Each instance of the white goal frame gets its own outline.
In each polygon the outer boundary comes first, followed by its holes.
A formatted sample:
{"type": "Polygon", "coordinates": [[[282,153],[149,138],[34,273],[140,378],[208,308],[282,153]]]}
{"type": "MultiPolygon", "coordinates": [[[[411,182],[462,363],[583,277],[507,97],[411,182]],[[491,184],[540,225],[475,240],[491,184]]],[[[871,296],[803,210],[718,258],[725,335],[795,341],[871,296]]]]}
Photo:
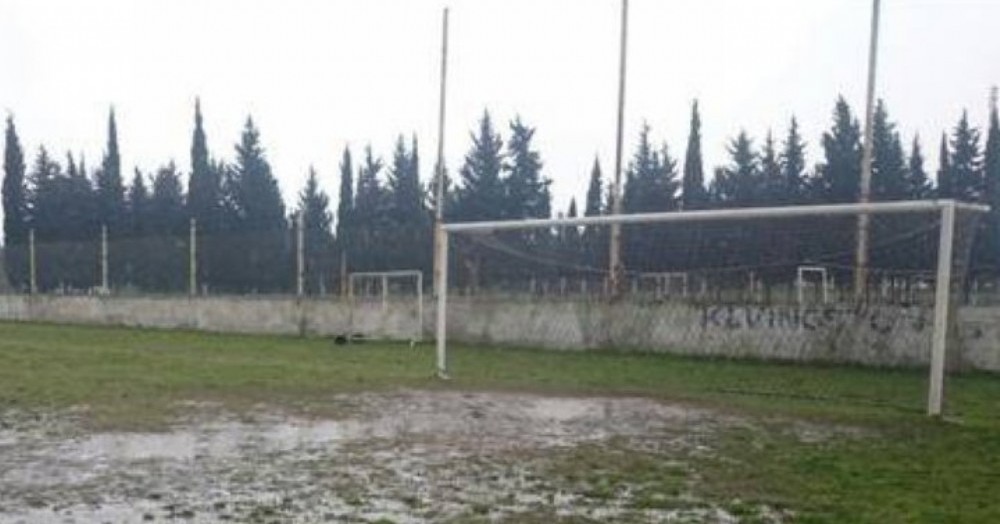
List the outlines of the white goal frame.
{"type": "Polygon", "coordinates": [[[797,266],[796,285],[798,305],[801,307],[805,305],[805,300],[806,274],[818,274],[820,277],[821,295],[823,304],[829,303],[829,292],[831,285],[831,281],[826,267],[820,266],[804,266],[797,266]]]}
{"type": "Polygon", "coordinates": [[[945,360],[948,338],[954,238],[957,211],[980,213],[989,212],[989,206],[959,202],[950,199],[910,201],[723,209],[556,218],[448,223],[439,223],[436,228],[435,276],[436,308],[436,371],[440,378],[448,378],[447,355],[447,320],[449,235],[464,233],[488,233],[506,230],[537,229],[577,226],[628,224],[706,222],[775,218],[857,216],[916,213],[939,214],[941,220],[938,251],[927,408],[928,415],[939,416],[942,411],[945,360]]]}
{"type": "Polygon", "coordinates": [[[380,283],[382,310],[386,311],[388,307],[388,292],[390,280],[410,278],[415,279],[415,283],[417,306],[417,327],[411,337],[411,343],[417,343],[422,342],[423,336],[424,314],[423,279],[423,272],[419,270],[393,270],[387,271],[353,272],[348,275],[348,296],[351,314],[351,330],[355,329],[353,315],[355,308],[355,283],[362,279],[377,279],[380,283]]]}

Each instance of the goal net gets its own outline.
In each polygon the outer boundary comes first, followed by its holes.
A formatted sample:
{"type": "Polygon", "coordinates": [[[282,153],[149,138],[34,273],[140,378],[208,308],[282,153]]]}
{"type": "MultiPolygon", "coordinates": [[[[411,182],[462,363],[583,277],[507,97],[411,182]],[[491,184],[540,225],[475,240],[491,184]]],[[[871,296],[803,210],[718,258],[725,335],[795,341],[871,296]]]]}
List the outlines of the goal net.
{"type": "MultiPolygon", "coordinates": [[[[927,201],[709,210],[628,215],[445,224],[439,229],[438,256],[445,261],[437,287],[438,373],[446,376],[448,343],[542,348],[634,351],[797,362],[805,364],[858,364],[875,368],[927,368],[928,387],[909,396],[871,386],[853,391],[839,384],[816,382],[797,389],[814,398],[856,396],[855,401],[896,404],[940,414],[945,367],[979,367],[980,346],[989,342],[963,335],[969,320],[958,310],[969,287],[969,262],[977,218],[986,207],[941,200],[927,201]],[[869,216],[867,262],[857,264],[858,222],[862,214],[869,216]],[[617,268],[610,260],[616,227],[620,231],[617,268]]],[[[741,392],[740,383],[718,385],[720,391],[741,392]]],[[[741,391],[746,394],[782,394],[777,381],[773,391],[741,391]]]]}
{"type": "Polygon", "coordinates": [[[423,273],[418,270],[398,270],[374,272],[356,272],[348,275],[350,311],[350,338],[360,337],[395,340],[407,340],[414,343],[422,341],[423,327],[423,273]]]}

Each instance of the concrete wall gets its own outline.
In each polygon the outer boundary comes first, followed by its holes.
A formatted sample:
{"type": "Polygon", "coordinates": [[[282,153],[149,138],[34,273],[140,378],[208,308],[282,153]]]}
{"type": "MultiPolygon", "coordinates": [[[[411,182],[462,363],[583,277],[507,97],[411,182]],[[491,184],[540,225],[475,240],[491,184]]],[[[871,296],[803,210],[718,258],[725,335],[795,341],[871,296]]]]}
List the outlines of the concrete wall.
{"type": "MultiPolygon", "coordinates": [[[[556,349],[609,348],[667,351],[678,354],[847,363],[894,367],[926,366],[929,360],[932,325],[932,310],[913,307],[874,307],[861,309],[839,306],[806,308],[748,305],[683,305],[674,303],[650,304],[556,301],[521,302],[515,306],[502,301],[453,299],[449,302],[449,339],[477,343],[541,346],[556,349]]],[[[966,369],[1000,370],[1000,308],[967,308],[959,310],[957,335],[949,356],[949,365],[966,369]]]]}
{"type": "Polygon", "coordinates": [[[332,300],[300,300],[286,296],[180,297],[133,297],[0,295],[0,320],[32,321],[165,328],[179,328],[219,332],[327,336],[354,332],[377,338],[408,339],[418,334],[417,306],[415,299],[408,304],[388,304],[385,311],[380,303],[359,302],[352,308],[348,302],[332,300]]]}
{"type": "MultiPolygon", "coordinates": [[[[602,348],[801,361],[845,362],[881,366],[924,366],[929,361],[932,311],[920,308],[888,307],[856,309],[837,306],[810,308],[728,305],[642,304],[579,300],[525,300],[449,297],[449,342],[541,347],[565,350],[602,348]]],[[[418,339],[418,308],[415,300],[383,304],[379,301],[356,302],[316,299],[298,300],[293,297],[90,297],[0,295],[0,319],[188,329],[222,332],[319,335],[324,336],[358,332],[373,338],[418,339]]],[[[966,307],[959,310],[957,335],[949,355],[949,364],[963,368],[1000,371],[1000,307],[966,307]]],[[[428,300],[423,325],[424,338],[432,338],[435,312],[428,300]]]]}

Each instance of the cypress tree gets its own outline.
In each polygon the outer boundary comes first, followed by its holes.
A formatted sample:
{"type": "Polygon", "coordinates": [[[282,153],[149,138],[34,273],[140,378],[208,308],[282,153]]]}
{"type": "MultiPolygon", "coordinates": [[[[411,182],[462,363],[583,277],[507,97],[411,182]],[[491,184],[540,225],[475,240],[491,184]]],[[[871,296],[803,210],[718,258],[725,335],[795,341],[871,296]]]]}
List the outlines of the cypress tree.
{"type": "Polygon", "coordinates": [[[57,177],[60,176],[61,168],[49,155],[45,147],[41,145],[36,155],[30,178],[32,188],[29,206],[31,213],[30,225],[36,230],[36,238],[40,240],[47,239],[55,239],[59,236],[60,224],[57,217],[61,205],[57,188],[57,177]]]}
{"type": "Polygon", "coordinates": [[[483,220],[504,218],[504,188],[501,178],[503,141],[500,136],[494,129],[489,113],[485,111],[480,121],[477,133],[472,134],[472,145],[459,172],[460,184],[456,191],[455,217],[461,220],[483,220]]]}
{"type": "Polygon", "coordinates": [[[962,117],[953,132],[951,143],[950,173],[953,186],[954,198],[961,200],[972,202],[980,201],[983,195],[982,160],[979,148],[979,131],[969,125],[967,112],[963,111],[962,117]]]}
{"type": "Polygon", "coordinates": [[[149,191],[146,185],[142,172],[136,167],[128,192],[127,198],[129,222],[129,232],[134,236],[141,236],[147,233],[148,229],[149,199],[149,191]]]}
{"type": "Polygon", "coordinates": [[[939,167],[937,173],[937,194],[938,198],[955,198],[956,196],[950,160],[950,153],[946,135],[942,134],[939,151],[939,167]]]}
{"type": "Polygon", "coordinates": [[[186,289],[187,251],[186,239],[187,219],[181,177],[173,161],[158,168],[152,180],[150,197],[147,206],[146,226],[149,235],[142,239],[142,245],[148,246],[146,253],[155,253],[155,260],[150,260],[146,265],[143,277],[144,286],[152,290],[177,292],[186,289]]]}
{"type": "Polygon", "coordinates": [[[357,192],[354,201],[354,207],[357,212],[360,228],[370,228],[374,225],[373,220],[385,218],[385,211],[387,202],[386,191],[378,177],[384,165],[382,159],[375,156],[370,145],[365,147],[365,155],[363,163],[359,167],[357,192]]]}
{"type": "Polygon", "coordinates": [[[260,133],[249,116],[239,142],[236,146],[236,161],[232,170],[232,181],[235,191],[235,209],[237,213],[237,223],[243,245],[235,251],[244,262],[240,264],[233,260],[221,267],[241,267],[240,285],[252,291],[276,291],[290,288],[291,260],[288,243],[289,232],[285,215],[285,208],[278,185],[260,142],[260,133]]]}
{"type": "Polygon", "coordinates": [[[509,219],[530,218],[548,218],[551,214],[551,196],[549,190],[550,181],[541,175],[542,163],[539,152],[532,147],[532,140],[536,130],[524,124],[518,116],[510,123],[511,135],[507,145],[507,162],[504,167],[507,175],[503,180],[505,197],[504,216],[509,219]]]}
{"type": "Polygon", "coordinates": [[[408,151],[403,137],[401,134],[397,139],[392,165],[389,171],[388,184],[388,190],[391,197],[391,211],[394,215],[394,219],[400,224],[412,223],[413,220],[423,220],[423,204],[422,191],[419,177],[416,138],[412,138],[412,149],[408,151]]]}
{"type": "Polygon", "coordinates": [[[352,263],[355,270],[383,270],[390,269],[387,253],[389,246],[386,235],[392,224],[389,217],[390,196],[378,178],[384,166],[382,159],[375,156],[370,145],[365,147],[365,156],[358,170],[357,188],[354,201],[354,221],[356,237],[351,245],[357,255],[353,259],[352,263]]]}
{"type": "Polygon", "coordinates": [[[890,121],[884,102],[879,99],[875,109],[873,127],[872,192],[873,201],[881,201],[902,200],[908,198],[907,183],[907,166],[899,135],[895,128],[895,124],[890,121]]]}
{"type": "Polygon", "coordinates": [[[348,256],[353,237],[354,192],[353,185],[354,173],[350,148],[345,146],[339,167],[340,175],[336,227],[336,242],[338,261],[340,265],[340,287],[341,293],[346,295],[346,281],[348,269],[348,256]]]}
{"type": "Polygon", "coordinates": [[[298,206],[296,213],[302,217],[305,244],[303,249],[304,253],[306,288],[310,293],[317,293],[328,288],[333,267],[332,250],[333,237],[332,230],[332,215],[329,210],[329,199],[325,192],[320,189],[315,169],[311,167],[304,188],[300,191],[298,206]]]}
{"type": "Polygon", "coordinates": [[[429,270],[431,234],[429,215],[425,207],[423,190],[419,178],[419,158],[416,136],[412,137],[409,151],[401,134],[397,141],[389,174],[388,188],[389,196],[389,218],[391,222],[387,229],[387,242],[385,248],[388,254],[390,266],[399,269],[403,268],[429,270]]]}
{"type": "MultiPolygon", "coordinates": [[[[504,143],[498,132],[495,131],[488,111],[484,111],[479,123],[477,132],[471,133],[472,145],[466,155],[459,173],[460,182],[456,190],[453,216],[459,220],[487,220],[504,218],[508,210],[505,184],[501,177],[504,162],[503,147],[504,143]]],[[[458,276],[474,291],[478,289],[485,260],[482,249],[468,249],[459,256],[464,256],[463,265],[468,274],[458,276]]]]}
{"type": "MultiPolygon", "coordinates": [[[[903,200],[909,197],[908,168],[900,137],[895,125],[890,119],[885,104],[882,100],[878,100],[874,113],[872,134],[873,148],[871,188],[871,197],[873,201],[884,201],[903,200]]],[[[872,221],[869,226],[872,244],[877,245],[882,238],[898,238],[919,227],[918,217],[908,216],[882,216],[872,221]]],[[[880,249],[870,253],[872,266],[884,269],[902,269],[913,260],[914,253],[908,252],[910,246],[903,245],[892,250],[880,249]]]]}
{"type": "Polygon", "coordinates": [[[714,199],[718,204],[724,207],[739,207],[755,205],[761,202],[761,177],[757,157],[751,140],[745,131],[741,131],[730,143],[727,150],[730,156],[730,164],[718,171],[712,185],[712,191],[714,199]]]}
{"type": "MultiPolygon", "coordinates": [[[[579,266],[583,253],[582,237],[580,230],[577,226],[565,226],[559,230],[560,237],[559,240],[559,259],[565,263],[560,267],[560,277],[575,277],[574,267],[579,266]]],[[[578,217],[578,211],[575,197],[571,199],[566,214],[566,218],[574,218],[578,217]]]]}
{"type": "Polygon", "coordinates": [[[599,160],[596,156],[591,170],[585,205],[584,216],[597,216],[603,214],[602,203],[603,186],[602,173],[599,160]]]}
{"type": "Polygon", "coordinates": [[[666,144],[662,145],[659,151],[654,148],[649,138],[650,128],[645,123],[640,132],[639,143],[626,171],[626,177],[623,199],[623,208],[626,213],[668,211],[678,208],[677,192],[678,188],[676,162],[670,157],[666,144]]]}
{"type": "Polygon", "coordinates": [[[67,177],[65,181],[67,197],[67,211],[68,217],[66,227],[71,239],[91,243],[99,229],[95,223],[95,207],[93,187],[87,175],[85,163],[82,157],[78,165],[74,160],[71,154],[67,152],[67,177]]]}
{"type": "Polygon", "coordinates": [[[12,116],[7,115],[4,148],[4,174],[2,186],[2,199],[4,215],[4,264],[8,281],[16,287],[25,287],[27,280],[26,248],[29,226],[26,175],[23,150],[20,143],[12,116]]]}
{"type": "Polygon", "coordinates": [[[772,133],[768,130],[760,156],[760,196],[759,203],[766,205],[776,205],[785,201],[784,188],[784,181],[772,133]]]}
{"type": "Polygon", "coordinates": [[[906,184],[907,198],[916,200],[929,198],[932,193],[932,185],[924,167],[924,156],[919,141],[919,137],[915,137],[912,143],[911,150],[907,164],[907,175],[906,184]]]}
{"type": "Polygon", "coordinates": [[[697,99],[693,104],[690,124],[690,128],[683,170],[681,193],[681,208],[686,209],[697,209],[703,207],[707,202],[707,193],[705,188],[702,156],[701,149],[701,123],[697,99]]]}
{"type": "MultiPolygon", "coordinates": [[[[607,236],[606,232],[607,228],[600,226],[588,226],[584,228],[583,240],[587,266],[593,268],[603,267],[607,252],[606,241],[604,240],[607,236]]],[[[601,168],[596,156],[591,170],[584,211],[584,216],[596,216],[604,214],[602,196],[604,191],[601,168]]]]}
{"type": "MultiPolygon", "coordinates": [[[[537,218],[547,218],[551,216],[551,196],[549,188],[551,181],[544,177],[541,172],[543,165],[539,152],[533,146],[535,129],[523,123],[519,116],[509,124],[511,134],[506,147],[506,161],[502,164],[505,175],[501,180],[503,193],[503,200],[501,208],[502,216],[508,219],[537,218]]],[[[550,230],[527,230],[507,233],[502,235],[515,249],[525,252],[539,252],[556,247],[558,242],[550,230]]],[[[530,268],[526,260],[510,260],[498,266],[498,270],[512,272],[519,271],[522,277],[529,276],[553,276],[553,266],[537,266],[530,268]]]]}
{"type": "Polygon", "coordinates": [[[990,211],[980,222],[980,231],[976,238],[978,246],[975,262],[976,271],[980,273],[987,273],[994,277],[1000,274],[1000,122],[998,118],[997,107],[991,107],[983,164],[983,172],[984,202],[990,206],[990,211]]]}
{"type": "Polygon", "coordinates": [[[153,233],[164,235],[177,235],[186,231],[185,225],[184,196],[180,176],[175,165],[172,161],[158,169],[153,179],[151,195],[149,202],[148,226],[153,233]]]}
{"type": "Polygon", "coordinates": [[[192,137],[191,154],[191,170],[188,187],[187,210],[188,216],[197,220],[199,231],[207,233],[218,231],[221,226],[221,205],[222,201],[220,171],[212,166],[207,146],[207,141],[203,126],[203,118],[200,105],[200,100],[196,99],[195,108],[195,126],[192,137]]]}
{"type": "Polygon", "coordinates": [[[799,204],[804,202],[805,171],[805,145],[799,132],[797,120],[793,117],[790,124],[788,134],[783,144],[779,160],[780,164],[783,183],[781,203],[790,204],[799,204]]]}
{"type": "Polygon", "coordinates": [[[260,140],[260,132],[248,116],[240,142],[236,147],[236,162],[234,166],[234,174],[238,185],[236,194],[242,219],[248,228],[259,229],[282,229],[286,228],[285,209],[277,181],[273,175],[260,140]]]}
{"type": "Polygon", "coordinates": [[[858,198],[861,158],[860,125],[854,117],[844,97],[839,97],[835,106],[833,127],[822,136],[822,145],[826,161],[818,166],[816,175],[811,182],[812,197],[819,202],[830,203],[840,203],[855,202],[858,198]]]}
{"type": "Polygon", "coordinates": [[[158,251],[163,247],[149,237],[150,202],[150,195],[142,172],[137,167],[126,195],[126,226],[129,239],[124,245],[125,275],[124,280],[130,285],[148,291],[152,280],[151,271],[154,266],[154,260],[157,256],[162,257],[166,254],[158,251]]]}
{"type": "MultiPolygon", "coordinates": [[[[679,204],[677,196],[679,185],[677,178],[676,163],[670,156],[667,145],[663,144],[658,151],[654,148],[649,137],[650,131],[649,126],[644,124],[640,132],[639,142],[626,172],[626,180],[623,198],[623,207],[626,213],[657,212],[675,210],[679,204]]],[[[637,226],[623,228],[624,258],[626,267],[652,271],[662,270],[663,256],[663,247],[671,244],[667,236],[668,227],[660,226],[637,226]]]]}
{"type": "Polygon", "coordinates": [[[116,231],[123,221],[124,217],[124,186],[121,173],[121,163],[118,142],[115,113],[113,109],[109,112],[107,144],[105,153],[100,170],[96,174],[97,204],[98,222],[108,226],[109,231],[116,231]]]}
{"type": "Polygon", "coordinates": [[[991,107],[983,165],[983,176],[985,195],[985,202],[990,205],[995,215],[1000,213],[1000,120],[997,107],[991,107]]]}
{"type": "Polygon", "coordinates": [[[37,278],[39,289],[43,290],[52,289],[66,284],[67,278],[66,270],[67,254],[57,242],[65,239],[63,228],[65,221],[63,214],[65,200],[59,179],[62,177],[61,166],[50,157],[45,147],[41,146],[36,156],[30,175],[31,188],[29,206],[31,213],[30,226],[35,230],[37,257],[47,263],[38,267],[37,278]]]}

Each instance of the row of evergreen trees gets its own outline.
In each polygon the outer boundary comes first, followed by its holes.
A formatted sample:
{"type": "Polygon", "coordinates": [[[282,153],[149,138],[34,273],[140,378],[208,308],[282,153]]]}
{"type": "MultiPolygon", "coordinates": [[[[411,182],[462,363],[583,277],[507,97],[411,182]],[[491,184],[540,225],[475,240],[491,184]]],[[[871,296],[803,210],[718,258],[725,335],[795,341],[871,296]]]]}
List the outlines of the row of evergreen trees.
{"type": "MultiPolygon", "coordinates": [[[[282,292],[292,289],[295,241],[290,229],[297,216],[305,223],[306,283],[310,292],[336,289],[344,272],[410,268],[431,271],[433,184],[421,182],[417,139],[400,136],[388,162],[366,147],[358,162],[346,147],[339,165],[340,199],[334,212],[312,169],[291,213],[287,211],[254,122],[248,118],[231,161],[212,156],[207,147],[200,105],[196,106],[186,192],[181,171],[172,161],[150,174],[136,170],[127,186],[123,179],[114,111],[109,115],[107,145],[99,166],[89,171],[84,159],[68,153],[63,164],[40,146],[29,171],[12,116],[6,122],[3,190],[5,265],[9,282],[20,288],[27,287],[27,231],[34,229],[39,252],[38,281],[41,289],[86,289],[98,284],[97,240],[104,225],[110,238],[110,274],[113,287],[172,292],[185,289],[189,219],[197,220],[199,283],[222,292],[282,292]]],[[[707,182],[701,152],[701,122],[697,102],[692,109],[688,143],[681,168],[666,144],[655,144],[645,124],[625,173],[622,210],[626,213],[736,207],[852,202],[858,199],[861,159],[861,125],[843,98],[836,100],[832,125],[821,137],[822,160],[811,170],[806,162],[806,145],[794,117],[781,141],[768,134],[759,145],[743,131],[728,143],[729,160],[707,182]]],[[[1000,132],[996,110],[991,113],[985,146],[964,112],[951,134],[942,136],[936,178],[928,173],[918,138],[906,144],[881,101],[875,111],[872,195],[878,201],[935,198],[952,198],[990,204],[995,210],[983,224],[975,252],[974,268],[995,273],[1000,256],[1000,132]]],[[[540,218],[553,215],[550,180],[543,175],[541,155],[533,143],[535,129],[518,118],[510,122],[506,140],[487,112],[483,114],[456,179],[446,178],[445,217],[450,221],[540,218]]],[[[777,257],[821,257],[853,234],[849,223],[818,224],[831,234],[817,240],[781,235],[766,224],[670,233],[663,229],[625,228],[624,263],[630,269],[658,271],[728,266],[767,266],[777,257]]],[[[526,262],[531,256],[547,258],[548,275],[606,268],[607,236],[599,227],[518,233],[499,236],[503,249],[464,249],[459,278],[470,284],[541,271],[539,263],[526,262]],[[529,256],[501,258],[490,253],[499,251],[529,256]]],[[[582,211],[587,217],[610,212],[610,190],[595,158],[582,211]]],[[[882,268],[914,267],[917,253],[904,251],[874,258],[882,268]]],[[[574,197],[563,215],[576,216],[580,211],[574,197]]],[[[895,221],[884,227],[898,231],[914,225],[895,221]]]]}

